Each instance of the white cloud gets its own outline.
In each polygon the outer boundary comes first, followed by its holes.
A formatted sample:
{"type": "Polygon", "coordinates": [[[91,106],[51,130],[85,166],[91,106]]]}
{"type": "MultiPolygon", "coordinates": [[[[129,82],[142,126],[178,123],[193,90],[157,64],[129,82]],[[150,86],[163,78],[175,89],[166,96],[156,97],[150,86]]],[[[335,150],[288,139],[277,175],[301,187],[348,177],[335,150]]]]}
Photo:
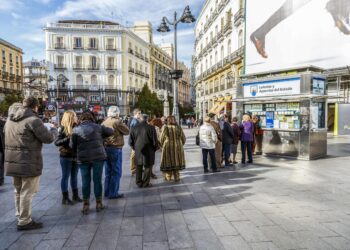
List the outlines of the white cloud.
{"type": "Polygon", "coordinates": [[[43,4],[48,4],[52,2],[52,0],[34,0],[37,2],[43,4]]]}
{"type": "Polygon", "coordinates": [[[44,33],[42,31],[38,31],[36,32],[25,33],[20,35],[19,34],[19,38],[28,42],[39,43],[43,43],[45,40],[44,33]]]}
{"type": "Polygon", "coordinates": [[[1,0],[0,5],[0,11],[11,11],[15,10],[19,8],[23,5],[22,1],[18,0],[1,0]]]}

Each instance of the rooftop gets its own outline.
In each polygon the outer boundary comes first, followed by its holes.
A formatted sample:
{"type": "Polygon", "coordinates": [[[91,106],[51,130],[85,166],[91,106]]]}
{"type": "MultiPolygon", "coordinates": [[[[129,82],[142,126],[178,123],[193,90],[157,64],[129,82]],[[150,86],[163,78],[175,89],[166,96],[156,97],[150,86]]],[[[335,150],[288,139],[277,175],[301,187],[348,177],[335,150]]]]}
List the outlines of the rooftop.
{"type": "Polygon", "coordinates": [[[58,23],[62,23],[79,24],[89,24],[106,25],[119,25],[119,23],[109,21],[105,21],[101,20],[103,21],[86,20],[59,20],[58,23]]]}
{"type": "Polygon", "coordinates": [[[0,44],[4,45],[18,51],[18,52],[23,53],[22,49],[14,45],[9,42],[8,42],[5,40],[0,38],[0,44]]]}

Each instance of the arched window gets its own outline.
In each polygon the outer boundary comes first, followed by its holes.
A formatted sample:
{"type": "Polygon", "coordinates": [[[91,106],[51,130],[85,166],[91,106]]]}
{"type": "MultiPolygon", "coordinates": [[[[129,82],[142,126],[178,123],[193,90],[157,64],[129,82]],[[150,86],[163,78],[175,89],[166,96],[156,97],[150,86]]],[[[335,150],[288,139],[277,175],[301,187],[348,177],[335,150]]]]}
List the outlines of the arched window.
{"type": "Polygon", "coordinates": [[[224,58],[224,46],[221,47],[221,52],[220,59],[223,60],[224,58]]]}
{"type": "Polygon", "coordinates": [[[238,48],[242,47],[243,45],[243,30],[240,30],[238,36],[238,48]]]}
{"type": "Polygon", "coordinates": [[[83,85],[83,78],[81,74],[78,74],[76,77],[76,84],[79,85],[83,85]]]}
{"type": "Polygon", "coordinates": [[[91,78],[91,85],[97,85],[97,76],[96,75],[92,75],[91,78]]]}
{"type": "Polygon", "coordinates": [[[109,75],[108,79],[108,83],[109,85],[113,85],[114,83],[114,75],[109,75]]]}
{"type": "Polygon", "coordinates": [[[231,53],[231,40],[229,40],[227,44],[227,55],[230,55],[231,53]]]}

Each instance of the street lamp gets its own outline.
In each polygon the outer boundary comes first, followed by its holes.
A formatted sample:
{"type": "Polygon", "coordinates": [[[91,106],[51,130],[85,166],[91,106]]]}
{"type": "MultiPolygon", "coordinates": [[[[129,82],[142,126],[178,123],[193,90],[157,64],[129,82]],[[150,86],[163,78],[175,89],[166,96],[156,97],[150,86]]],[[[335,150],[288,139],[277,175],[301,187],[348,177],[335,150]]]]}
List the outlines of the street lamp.
{"type": "Polygon", "coordinates": [[[56,113],[57,123],[59,126],[60,122],[59,105],[59,87],[61,84],[61,83],[63,84],[69,81],[70,80],[63,75],[61,75],[56,79],[51,76],[49,76],[48,82],[51,82],[56,81],[57,90],[56,95],[56,113]]]}
{"type": "Polygon", "coordinates": [[[183,23],[192,23],[196,21],[196,19],[192,14],[190,10],[189,6],[186,6],[181,17],[177,20],[177,13],[175,10],[174,14],[174,18],[173,22],[169,21],[167,17],[163,17],[161,23],[157,29],[158,32],[169,32],[170,30],[169,26],[167,25],[170,25],[174,27],[174,44],[173,71],[171,71],[170,75],[173,80],[173,95],[174,99],[173,104],[173,116],[175,116],[176,120],[179,121],[178,97],[177,88],[177,80],[181,78],[182,76],[182,71],[177,69],[177,26],[180,22],[183,23]]]}

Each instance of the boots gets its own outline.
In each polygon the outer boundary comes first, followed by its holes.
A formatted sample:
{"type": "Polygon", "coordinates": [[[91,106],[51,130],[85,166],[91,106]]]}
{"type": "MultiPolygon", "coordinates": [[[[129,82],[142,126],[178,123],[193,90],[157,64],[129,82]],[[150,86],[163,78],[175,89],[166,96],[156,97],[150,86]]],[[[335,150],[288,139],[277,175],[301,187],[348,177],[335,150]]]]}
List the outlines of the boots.
{"type": "Polygon", "coordinates": [[[78,189],[73,189],[73,195],[72,200],[75,202],[82,202],[83,201],[79,196],[79,194],[78,189]]]}
{"type": "Polygon", "coordinates": [[[99,212],[107,207],[105,205],[104,206],[101,199],[97,199],[96,202],[96,212],[99,212]]]}
{"type": "Polygon", "coordinates": [[[67,192],[62,192],[63,197],[62,198],[62,204],[65,205],[71,205],[75,204],[69,199],[69,193],[67,192]]]}
{"type": "Polygon", "coordinates": [[[174,170],[174,176],[175,182],[180,182],[180,174],[179,170],[174,170]]]}
{"type": "Polygon", "coordinates": [[[89,212],[89,201],[88,200],[84,200],[83,205],[83,209],[80,211],[84,214],[82,215],[87,215],[89,212]]]}

